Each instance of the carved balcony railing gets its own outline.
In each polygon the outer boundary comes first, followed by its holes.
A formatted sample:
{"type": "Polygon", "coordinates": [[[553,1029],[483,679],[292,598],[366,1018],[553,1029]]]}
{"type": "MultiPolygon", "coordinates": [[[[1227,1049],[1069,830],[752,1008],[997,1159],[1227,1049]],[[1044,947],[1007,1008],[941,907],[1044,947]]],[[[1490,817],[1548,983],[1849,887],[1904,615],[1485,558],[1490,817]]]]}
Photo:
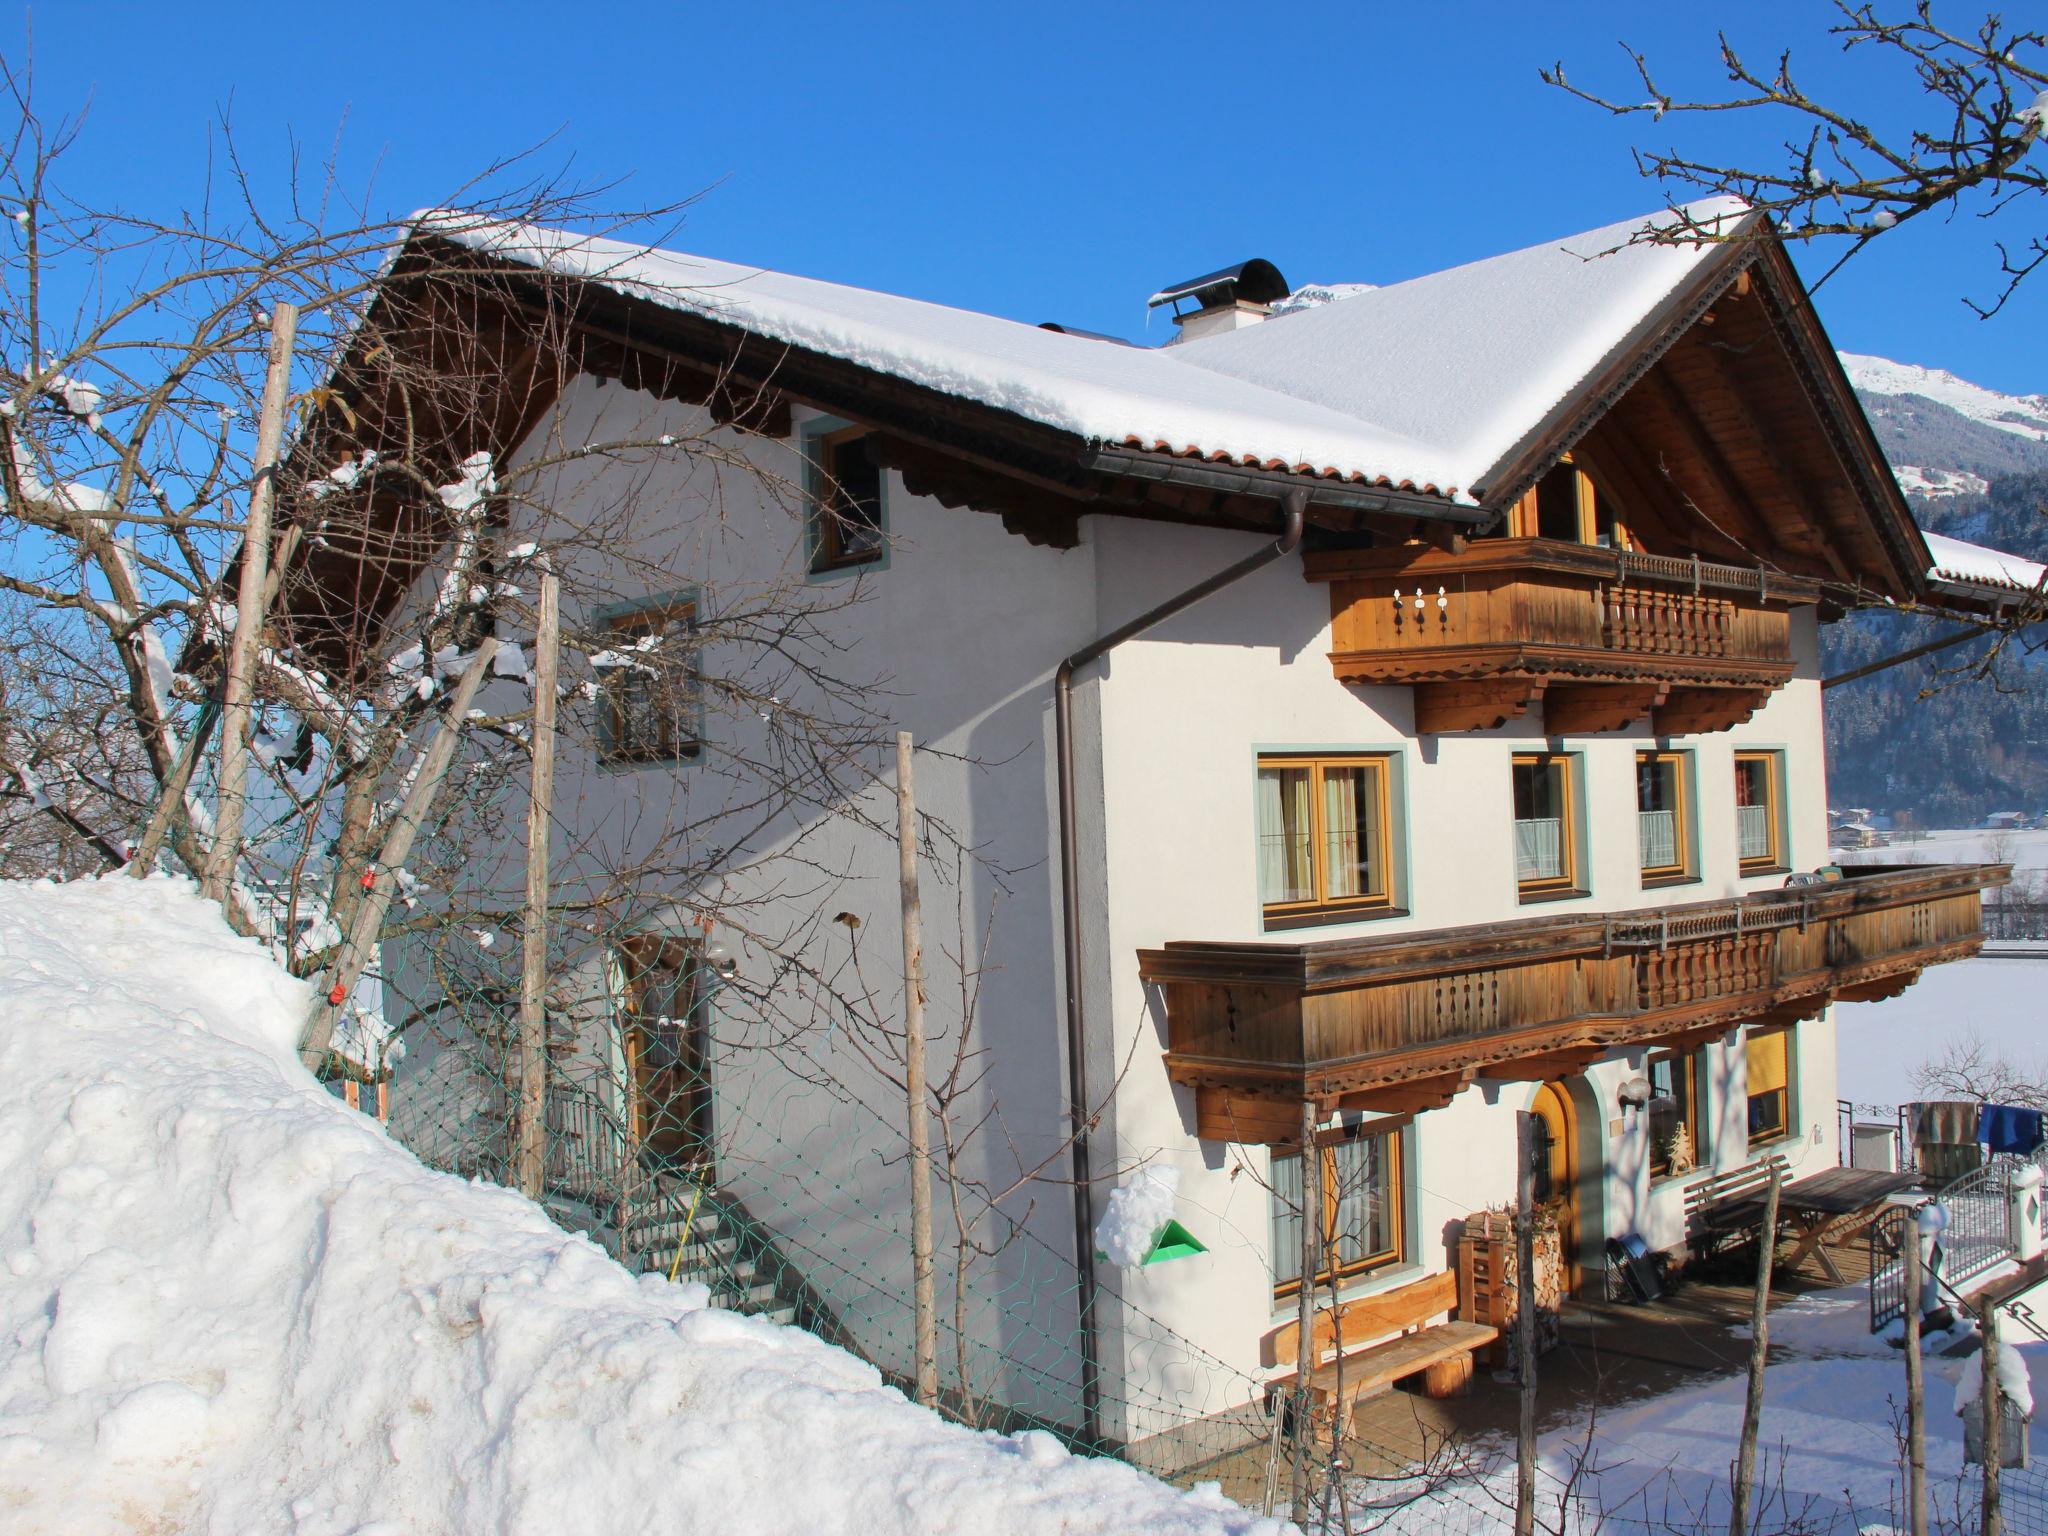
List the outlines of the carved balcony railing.
{"type": "Polygon", "coordinates": [[[1282,1141],[1297,1135],[1302,1101],[1393,1112],[1439,1106],[1476,1077],[1543,1081],[1572,1074],[1616,1045],[1687,1045],[1724,1034],[1738,1024],[1811,1018],[1831,1001],[1887,997],[1909,985],[1926,965],[1973,955],[1982,945],[1980,892],[2007,882],[2006,865],[1948,865],[1859,871],[1842,880],[1723,900],[1612,914],[1540,918],[1382,938],[1300,943],[1178,943],[1139,953],[1141,974],[1165,1008],[1168,1076],[1195,1090],[1198,1135],[1233,1141],[1282,1141]]]}
{"type": "Polygon", "coordinates": [[[1550,734],[1611,730],[1654,716],[1658,734],[1686,734],[1739,724],[1793,675],[1790,610],[1819,600],[1814,581],[1751,568],[1539,539],[1478,539],[1456,553],[1420,545],[1311,554],[1305,562],[1307,576],[1331,586],[1334,670],[1346,683],[1414,685],[1419,731],[1488,729],[1541,704],[1550,734]]]}

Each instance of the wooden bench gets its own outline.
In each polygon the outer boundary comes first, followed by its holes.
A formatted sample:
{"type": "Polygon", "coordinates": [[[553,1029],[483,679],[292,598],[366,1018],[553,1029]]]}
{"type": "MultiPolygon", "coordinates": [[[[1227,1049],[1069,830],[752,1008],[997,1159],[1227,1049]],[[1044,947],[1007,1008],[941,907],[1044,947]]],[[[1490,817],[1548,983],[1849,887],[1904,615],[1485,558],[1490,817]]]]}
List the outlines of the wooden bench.
{"type": "MultiPolygon", "coordinates": [[[[1308,1383],[1318,1417],[1335,1423],[1339,1436],[1348,1436],[1356,1401],[1390,1390],[1398,1381],[1421,1375],[1425,1395],[1441,1398],[1463,1394],[1472,1378],[1474,1351],[1497,1339],[1499,1330],[1491,1325],[1454,1321],[1428,1325],[1428,1319],[1458,1307],[1456,1275],[1446,1271],[1390,1290],[1315,1312],[1310,1353],[1315,1364],[1308,1383]]],[[[1299,1322],[1275,1329],[1263,1339],[1262,1358],[1269,1367],[1298,1360],[1299,1322]]],[[[1268,1384],[1275,1390],[1292,1389],[1298,1374],[1291,1373],[1268,1384]]]]}
{"type": "Polygon", "coordinates": [[[1753,1233],[1761,1224],[1773,1170],[1782,1180],[1788,1165],[1782,1155],[1773,1154],[1752,1163],[1717,1173],[1684,1189],[1684,1209],[1687,1244],[1696,1258],[1706,1258],[1728,1237],[1753,1233]]]}

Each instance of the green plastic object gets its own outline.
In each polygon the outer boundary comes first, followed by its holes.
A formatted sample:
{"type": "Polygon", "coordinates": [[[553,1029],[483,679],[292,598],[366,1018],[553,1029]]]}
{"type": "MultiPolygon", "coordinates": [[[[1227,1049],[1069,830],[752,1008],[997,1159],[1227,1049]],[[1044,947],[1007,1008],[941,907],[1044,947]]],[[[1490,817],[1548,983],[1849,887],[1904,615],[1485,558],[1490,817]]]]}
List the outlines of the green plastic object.
{"type": "Polygon", "coordinates": [[[1170,1219],[1161,1230],[1141,1264],[1147,1265],[1192,1256],[1206,1251],[1206,1245],[1186,1230],[1178,1221],[1170,1219]]]}

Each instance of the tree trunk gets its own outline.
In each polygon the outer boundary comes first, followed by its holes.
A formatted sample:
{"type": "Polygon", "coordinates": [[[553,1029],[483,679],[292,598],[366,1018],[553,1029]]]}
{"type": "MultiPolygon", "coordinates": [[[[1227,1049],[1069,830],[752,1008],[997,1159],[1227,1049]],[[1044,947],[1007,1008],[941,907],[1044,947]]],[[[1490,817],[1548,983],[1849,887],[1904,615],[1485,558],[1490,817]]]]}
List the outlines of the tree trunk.
{"type": "Polygon", "coordinates": [[[1313,1322],[1315,1278],[1319,1270],[1318,1240],[1322,1223],[1321,1161],[1316,1141],[1318,1118],[1316,1102],[1304,1099],[1301,1111],[1301,1261],[1297,1307],[1297,1368],[1293,1394],[1294,1438],[1290,1515],[1298,1524],[1306,1521],[1310,1489],[1310,1458],[1313,1446],[1311,1377],[1316,1365],[1313,1322]]]}
{"type": "Polygon", "coordinates": [[[1983,1417],[1983,1455],[1980,1536],[2002,1536],[2002,1394],[1998,1379],[1999,1335],[1998,1308],[1986,1303],[1979,1318],[1982,1347],[1980,1358],[1981,1381],[1980,1406],[1983,1417]]]}
{"type": "Polygon", "coordinates": [[[1537,1290],[1534,1251],[1534,1163],[1536,1152],[1536,1116],[1526,1111],[1517,1114],[1517,1207],[1515,1223],[1517,1254],[1516,1297],[1516,1341],[1519,1396],[1518,1407],[1515,1536],[1530,1536],[1534,1528],[1535,1498],[1537,1361],[1536,1334],[1538,1323],[1537,1290]]]}
{"type": "Polygon", "coordinates": [[[294,305],[280,302],[273,307],[266,375],[259,416],[252,482],[244,533],[236,619],[222,690],[222,737],[215,836],[202,873],[202,891],[214,900],[224,900],[238,863],[247,792],[248,740],[256,656],[261,645],[267,607],[272,510],[275,499],[275,477],[284,426],[298,313],[294,305]]]}
{"type": "Polygon", "coordinates": [[[1752,1334],[1744,1418],[1731,1499],[1730,1536],[1747,1536],[1768,1349],[1768,1306],[1775,1252],[1781,1171],[1774,1165],[1766,1193],[1765,1210],[1759,1232],[1758,1270],[1752,1309],[1752,1334]]]}
{"type": "Polygon", "coordinates": [[[1907,1428],[1909,1479],[1909,1536],[1927,1536],[1928,1495],[1926,1486],[1924,1376],[1921,1354],[1920,1300],[1922,1261],[1917,1223],[1909,1219],[1904,1247],[1904,1274],[1907,1302],[1905,1309],[1905,1359],[1907,1379],[1907,1428]]]}

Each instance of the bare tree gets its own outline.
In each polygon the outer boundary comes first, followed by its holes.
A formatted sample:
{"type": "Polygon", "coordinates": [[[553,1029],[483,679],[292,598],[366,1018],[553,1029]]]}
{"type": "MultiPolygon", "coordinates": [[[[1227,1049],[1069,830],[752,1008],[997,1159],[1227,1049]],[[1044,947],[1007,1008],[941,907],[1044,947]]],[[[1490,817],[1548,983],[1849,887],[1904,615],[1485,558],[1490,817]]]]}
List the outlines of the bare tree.
{"type": "Polygon", "coordinates": [[[2048,1062],[2018,1063],[1987,1042],[1973,1027],[1952,1038],[1940,1051],[1914,1067],[1911,1078],[1916,1091],[1928,1100],[1964,1100],[2048,1109],[2048,1062]]]}
{"type": "MultiPolygon", "coordinates": [[[[1985,301],[1966,300],[1981,317],[1997,313],[2024,280],[2048,261],[2048,240],[2036,200],[2048,194],[2048,159],[2036,150],[2048,127],[2048,33],[1987,11],[1974,26],[1955,30],[1936,22],[1931,0],[1896,9],[1860,0],[1834,0],[1839,17],[1829,31],[1859,64],[1860,99],[1811,94],[1795,73],[1789,48],[1767,66],[1752,65],[1723,32],[1718,56],[1732,87],[1725,95],[1693,100],[1665,90],[1645,53],[1624,43],[1641,95],[1584,89],[1568,79],[1562,61],[1541,73],[1546,82],[1619,116],[1650,118],[1711,113],[1775,119],[1784,125],[1782,157],[1771,163],[1722,159],[1678,149],[1636,150],[1640,171],[1671,189],[1673,200],[1732,193],[1768,215],[1774,232],[1787,240],[1847,239],[1850,255],[1911,219],[1965,211],[1990,221],[2023,206],[2037,210],[2016,239],[1995,239],[2000,286],[1985,301]]],[[[1718,220],[1683,213],[1634,239],[1667,244],[1730,239],[1718,220]]]]}

